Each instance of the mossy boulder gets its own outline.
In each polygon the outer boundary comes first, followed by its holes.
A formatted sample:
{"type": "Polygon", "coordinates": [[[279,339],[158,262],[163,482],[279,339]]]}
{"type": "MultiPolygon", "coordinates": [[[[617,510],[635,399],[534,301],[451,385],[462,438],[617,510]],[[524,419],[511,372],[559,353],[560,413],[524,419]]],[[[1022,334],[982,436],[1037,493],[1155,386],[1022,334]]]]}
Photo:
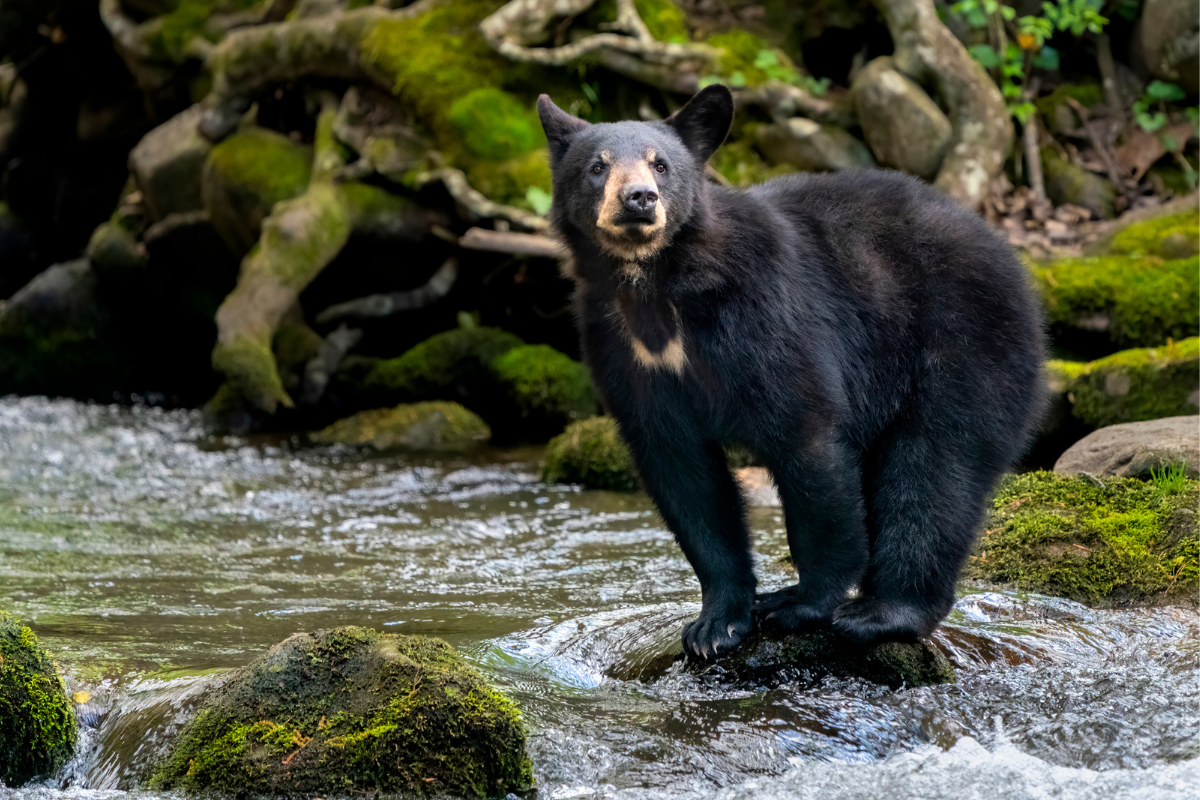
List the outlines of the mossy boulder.
{"type": "Polygon", "coordinates": [[[1094,605],[1159,602],[1180,598],[1194,598],[1200,573],[1197,563],[1200,541],[1197,507],[1200,502],[1200,482],[1181,477],[1171,481],[1150,481],[1113,477],[1101,481],[1082,477],[1063,477],[1050,472],[1033,472],[1005,478],[994,498],[984,534],[966,568],[966,576],[1046,594],[1063,596],[1094,605]]]}
{"type": "Polygon", "coordinates": [[[233,252],[240,256],[248,252],[259,238],[263,220],[277,202],[295,197],[302,193],[310,182],[313,157],[312,148],[292,142],[287,136],[262,128],[251,128],[234,134],[211,149],[204,164],[200,182],[204,206],[214,227],[233,252]]]}
{"type": "Polygon", "coordinates": [[[513,348],[492,360],[491,370],[506,399],[510,418],[504,426],[521,431],[526,438],[543,440],[561,432],[568,424],[594,416],[597,400],[587,369],[580,363],[546,345],[523,345],[513,348]]]}
{"type": "Polygon", "coordinates": [[[8,613],[0,611],[0,784],[17,787],[35,778],[52,776],[71,756],[75,748],[77,734],[75,714],[56,666],[33,632],[8,613]]]}
{"type": "Polygon", "coordinates": [[[444,641],[425,637],[384,634],[359,627],[295,634],[225,680],[181,732],[172,749],[150,778],[153,788],[284,796],[315,794],[350,795],[367,792],[498,797],[532,788],[532,765],[526,753],[526,734],[517,706],[496,691],[444,641]]]}
{"type": "Polygon", "coordinates": [[[1185,259],[1200,254],[1200,212],[1193,210],[1183,213],[1166,215],[1131,224],[1116,232],[1107,243],[1107,249],[1114,254],[1133,256],[1155,256],[1165,259],[1185,259]]]}
{"type": "Polygon", "coordinates": [[[368,410],[341,420],[310,436],[318,444],[346,444],[369,447],[379,451],[462,451],[488,441],[492,432],[483,420],[457,403],[449,402],[425,402],[399,405],[393,408],[368,410]]]}
{"type": "Polygon", "coordinates": [[[1104,98],[1103,90],[1098,82],[1088,84],[1063,84],[1047,95],[1036,100],[1034,104],[1049,130],[1058,135],[1076,131],[1082,126],[1077,113],[1067,101],[1073,100],[1088,108],[1103,102],[1104,98]]]}
{"type": "Polygon", "coordinates": [[[1131,349],[1088,363],[1053,361],[1047,363],[1051,387],[1066,396],[1072,416],[1095,429],[1115,424],[1195,414],[1200,403],[1200,338],[1192,338],[1155,348],[1131,349]]]}
{"type": "Polygon", "coordinates": [[[615,420],[607,415],[574,423],[558,436],[551,440],[546,449],[542,480],[551,483],[578,483],[590,488],[632,492],[640,487],[640,483],[636,469],[626,444],[621,437],[615,420]]]}
{"type": "Polygon", "coordinates": [[[526,345],[519,337],[499,329],[473,326],[440,333],[417,345],[399,357],[379,362],[373,367],[363,383],[372,396],[384,402],[411,402],[427,400],[452,400],[461,403],[485,419],[500,439],[541,441],[561,431],[569,422],[594,414],[596,399],[585,367],[546,345],[526,345]]]}
{"type": "Polygon", "coordinates": [[[1163,344],[1169,339],[1179,340],[1196,335],[1200,326],[1200,258],[1165,260],[1156,256],[1109,255],[1096,257],[1068,258],[1031,266],[1032,275],[1042,297],[1047,319],[1056,340],[1068,342],[1101,339],[1116,348],[1149,347],[1163,344]]]}
{"type": "Polygon", "coordinates": [[[1094,216],[1104,219],[1112,219],[1115,215],[1114,203],[1118,192],[1116,186],[1110,181],[1061,157],[1053,147],[1042,148],[1041,154],[1047,195],[1055,205],[1069,204],[1089,209],[1094,216]]]}
{"type": "Polygon", "coordinates": [[[773,686],[783,683],[812,685],[827,676],[860,678],[896,689],[950,683],[956,680],[955,669],[945,654],[926,640],[909,643],[888,642],[866,649],[825,631],[776,637],[758,632],[731,655],[716,662],[716,668],[709,662],[687,659],[687,669],[698,671],[718,670],[737,684],[756,687],[766,685],[773,686]]]}

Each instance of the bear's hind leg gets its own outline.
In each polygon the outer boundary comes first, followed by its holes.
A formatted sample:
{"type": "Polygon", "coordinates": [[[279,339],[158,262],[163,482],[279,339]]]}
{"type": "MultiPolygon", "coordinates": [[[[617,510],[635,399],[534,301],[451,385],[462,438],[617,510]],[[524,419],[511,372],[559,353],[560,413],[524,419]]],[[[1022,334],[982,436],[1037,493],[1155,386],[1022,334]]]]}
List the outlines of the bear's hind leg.
{"type": "Polygon", "coordinates": [[[896,425],[870,453],[864,465],[864,496],[871,539],[870,565],[860,587],[860,596],[843,604],[834,614],[833,626],[841,635],[864,644],[886,641],[911,641],[930,634],[952,607],[955,600],[955,582],[982,519],[984,503],[1001,470],[1002,454],[977,438],[913,423],[896,425]]]}

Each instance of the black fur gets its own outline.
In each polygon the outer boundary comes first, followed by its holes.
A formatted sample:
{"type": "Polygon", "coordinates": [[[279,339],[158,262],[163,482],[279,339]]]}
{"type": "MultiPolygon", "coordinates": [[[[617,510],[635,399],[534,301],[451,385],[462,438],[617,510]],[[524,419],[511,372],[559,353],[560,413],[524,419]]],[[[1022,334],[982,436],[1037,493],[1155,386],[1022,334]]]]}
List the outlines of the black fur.
{"type": "MultiPolygon", "coordinates": [[[[913,177],[879,170],[788,176],[739,192],[706,183],[703,166],[728,129],[732,108],[727,89],[710,86],[670,121],[588,125],[568,116],[543,97],[538,104],[551,145],[554,186],[553,223],[573,255],[580,331],[586,360],[638,463],[645,485],[700,579],[704,610],[683,632],[687,651],[705,657],[733,649],[751,629],[753,611],[763,623],[789,631],[824,625],[862,643],[927,636],[953,606],[955,579],[975,536],[995,481],[1023,452],[1042,410],[1043,323],[1024,270],[1007,245],[976,216],[913,177]],[[667,219],[661,248],[635,265],[604,250],[595,223],[606,175],[594,173],[601,151],[634,161],[652,149],[666,170],[656,176],[667,219]],[[721,449],[737,442],[767,464],[780,491],[799,584],[757,599],[742,498],[721,449]],[[655,355],[681,336],[687,361],[682,371],[644,365],[633,355],[633,338],[655,355]]],[[[630,239],[639,242],[640,225],[630,224],[630,239]]]]}

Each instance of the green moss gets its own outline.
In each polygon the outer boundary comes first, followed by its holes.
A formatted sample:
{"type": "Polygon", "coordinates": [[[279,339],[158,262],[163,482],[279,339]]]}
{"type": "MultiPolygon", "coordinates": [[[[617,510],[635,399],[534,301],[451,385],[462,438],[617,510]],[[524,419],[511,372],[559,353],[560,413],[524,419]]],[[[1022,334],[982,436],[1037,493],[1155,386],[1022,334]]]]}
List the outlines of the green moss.
{"type": "Polygon", "coordinates": [[[274,335],[273,349],[277,363],[281,366],[302,366],[318,354],[325,340],[301,319],[288,316],[281,321],[274,335]]]}
{"type": "Polygon", "coordinates": [[[824,93],[824,85],[803,76],[786,53],[774,47],[767,41],[743,29],[736,28],[710,37],[704,43],[723,50],[716,66],[716,77],[723,82],[733,86],[756,86],[771,80],[778,80],[800,86],[814,93],[824,93]]]}
{"type": "Polygon", "coordinates": [[[490,366],[494,359],[523,343],[519,337],[496,328],[479,327],[458,329],[438,334],[417,345],[399,357],[383,361],[376,365],[367,376],[365,384],[368,389],[399,401],[464,398],[478,395],[492,385],[490,366]]]}
{"type": "Polygon", "coordinates": [[[105,221],[95,229],[88,243],[86,253],[94,268],[101,274],[124,274],[135,273],[148,265],[149,260],[145,249],[130,231],[113,221],[105,221]]]}
{"type": "Polygon", "coordinates": [[[1200,213],[1192,211],[1184,213],[1159,217],[1132,224],[1117,232],[1109,244],[1110,251],[1114,254],[1133,256],[1156,256],[1169,259],[1187,258],[1200,252],[1200,213]]]}
{"type": "Polygon", "coordinates": [[[747,186],[764,182],[773,178],[797,171],[792,164],[769,165],[752,145],[753,131],[746,131],[746,138],[724,144],[714,155],[710,161],[714,168],[733,184],[739,186],[747,186]]]}
{"type": "Polygon", "coordinates": [[[468,150],[480,158],[493,161],[503,161],[545,146],[545,138],[538,118],[531,107],[499,89],[489,87],[475,90],[455,100],[449,110],[448,118],[455,127],[468,150]]]}
{"type": "Polygon", "coordinates": [[[1070,403],[1072,415],[1095,428],[1121,423],[1195,414],[1200,383],[1200,338],[1193,338],[1155,348],[1126,350],[1090,363],[1050,362],[1049,368],[1059,379],[1070,403]]]}
{"type": "Polygon", "coordinates": [[[525,345],[515,347],[493,360],[491,366],[493,374],[515,413],[509,422],[514,433],[527,440],[543,440],[562,431],[567,424],[594,416],[597,401],[587,369],[580,363],[546,345],[525,345]]]}
{"type": "Polygon", "coordinates": [[[313,156],[312,148],[301,145],[274,131],[255,127],[237,132],[213,147],[206,160],[206,169],[217,171],[226,184],[253,194],[264,212],[268,212],[276,202],[298,196],[310,184],[313,156]]]}
{"type": "Polygon", "coordinates": [[[206,23],[213,14],[234,12],[253,8],[263,0],[178,0],[173,10],[159,18],[150,27],[151,34],[146,39],[152,55],[155,59],[181,63],[188,57],[187,47],[193,38],[199,37],[215,42],[219,35],[208,30],[206,23]]]}
{"type": "Polygon", "coordinates": [[[1115,202],[1118,190],[1112,182],[1060,156],[1055,148],[1047,147],[1040,150],[1047,194],[1055,205],[1070,204],[1088,209],[1093,215],[1105,219],[1112,219],[1115,215],[1115,202]]]}
{"type": "Polygon", "coordinates": [[[488,425],[480,418],[457,403],[436,401],[411,404],[403,404],[392,408],[368,410],[339,421],[310,436],[315,442],[325,444],[339,443],[370,447],[376,450],[445,451],[464,450],[487,441],[492,436],[488,425]]]}
{"type": "Polygon", "coordinates": [[[276,646],[225,682],[181,732],[173,749],[152,775],[151,786],[164,789],[208,790],[269,795],[321,793],[352,794],[377,791],[431,795],[504,796],[507,792],[528,790],[532,784],[532,768],[525,749],[525,731],[517,707],[494,690],[443,641],[423,637],[388,635],[360,628],[298,634],[276,646]]]}
{"type": "Polygon", "coordinates": [[[56,666],[30,629],[6,612],[0,611],[0,782],[10,787],[17,787],[36,777],[53,775],[73,754],[77,736],[75,714],[56,666]]]}
{"type": "Polygon", "coordinates": [[[1066,100],[1072,99],[1089,108],[1104,101],[1103,89],[1098,82],[1088,84],[1062,84],[1049,94],[1036,100],[1035,106],[1050,130],[1059,133],[1077,129],[1079,125],[1077,116],[1066,100]]]}
{"type": "Polygon", "coordinates": [[[552,186],[547,150],[542,148],[521,156],[500,162],[486,161],[475,161],[467,167],[467,177],[473,187],[495,201],[533,210],[525,197],[530,187],[536,187],[550,193],[552,186]]]}
{"type": "Polygon", "coordinates": [[[1067,478],[1048,472],[1035,472],[1006,478],[994,499],[984,535],[967,567],[968,575],[990,581],[1013,584],[1022,589],[1063,596],[1093,604],[1124,602],[1146,603],[1176,597],[1194,596],[1200,571],[1197,566],[1197,505],[1200,500],[1200,483],[1188,479],[1180,489],[1165,490],[1151,483],[1125,478],[1105,478],[1103,484],[1084,478],[1067,478]]]}
{"type": "Polygon", "coordinates": [[[1032,267],[1032,274],[1043,299],[1048,321],[1056,335],[1075,330],[1104,331],[1113,344],[1121,348],[1153,346],[1196,335],[1200,321],[1200,258],[1165,261],[1155,257],[1103,256],[1084,258],[1068,258],[1032,267]]]}
{"type": "Polygon", "coordinates": [[[686,13],[672,0],[634,0],[634,6],[652,35],[659,41],[679,43],[688,41],[688,29],[686,13]]]}
{"type": "Polygon", "coordinates": [[[230,342],[220,342],[213,348],[212,365],[215,370],[226,377],[228,390],[223,387],[218,392],[224,405],[228,407],[236,396],[241,400],[237,405],[241,406],[248,402],[251,407],[273,407],[278,403],[288,407],[293,405],[292,400],[285,391],[270,348],[247,338],[240,338],[230,342]]]}
{"type": "Polygon", "coordinates": [[[629,491],[638,489],[640,484],[635,465],[614,419],[606,415],[571,424],[563,433],[551,440],[546,449],[542,480],[551,483],[578,483],[590,488],[629,491]]]}

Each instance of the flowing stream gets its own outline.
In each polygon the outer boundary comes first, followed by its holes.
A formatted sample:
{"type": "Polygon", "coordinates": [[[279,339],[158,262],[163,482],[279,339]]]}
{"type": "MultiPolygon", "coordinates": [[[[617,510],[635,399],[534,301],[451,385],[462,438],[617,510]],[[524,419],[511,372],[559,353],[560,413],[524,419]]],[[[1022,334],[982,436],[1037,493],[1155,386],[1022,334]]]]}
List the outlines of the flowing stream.
{"type": "MultiPolygon", "coordinates": [[[[1200,622],[1191,608],[1099,612],[1061,599],[966,590],[935,640],[960,667],[958,684],[896,691],[853,679],[756,687],[727,685],[719,674],[645,668],[678,649],[679,628],[699,607],[696,579],[646,497],[544,485],[537,479],[537,448],[445,458],[369,457],[344,448],[307,448],[290,439],[251,440],[214,436],[197,413],[12,397],[0,400],[0,605],[29,623],[65,666],[70,690],[92,694],[80,713],[82,752],[52,781],[0,794],[17,799],[155,800],[138,782],[214,675],[245,662],[294,632],[350,624],[446,638],[521,706],[530,729],[539,800],[572,798],[687,799],[1027,798],[1168,800],[1200,796],[1200,622]]],[[[755,508],[750,517],[764,590],[790,581],[779,509],[755,508]]]]}

